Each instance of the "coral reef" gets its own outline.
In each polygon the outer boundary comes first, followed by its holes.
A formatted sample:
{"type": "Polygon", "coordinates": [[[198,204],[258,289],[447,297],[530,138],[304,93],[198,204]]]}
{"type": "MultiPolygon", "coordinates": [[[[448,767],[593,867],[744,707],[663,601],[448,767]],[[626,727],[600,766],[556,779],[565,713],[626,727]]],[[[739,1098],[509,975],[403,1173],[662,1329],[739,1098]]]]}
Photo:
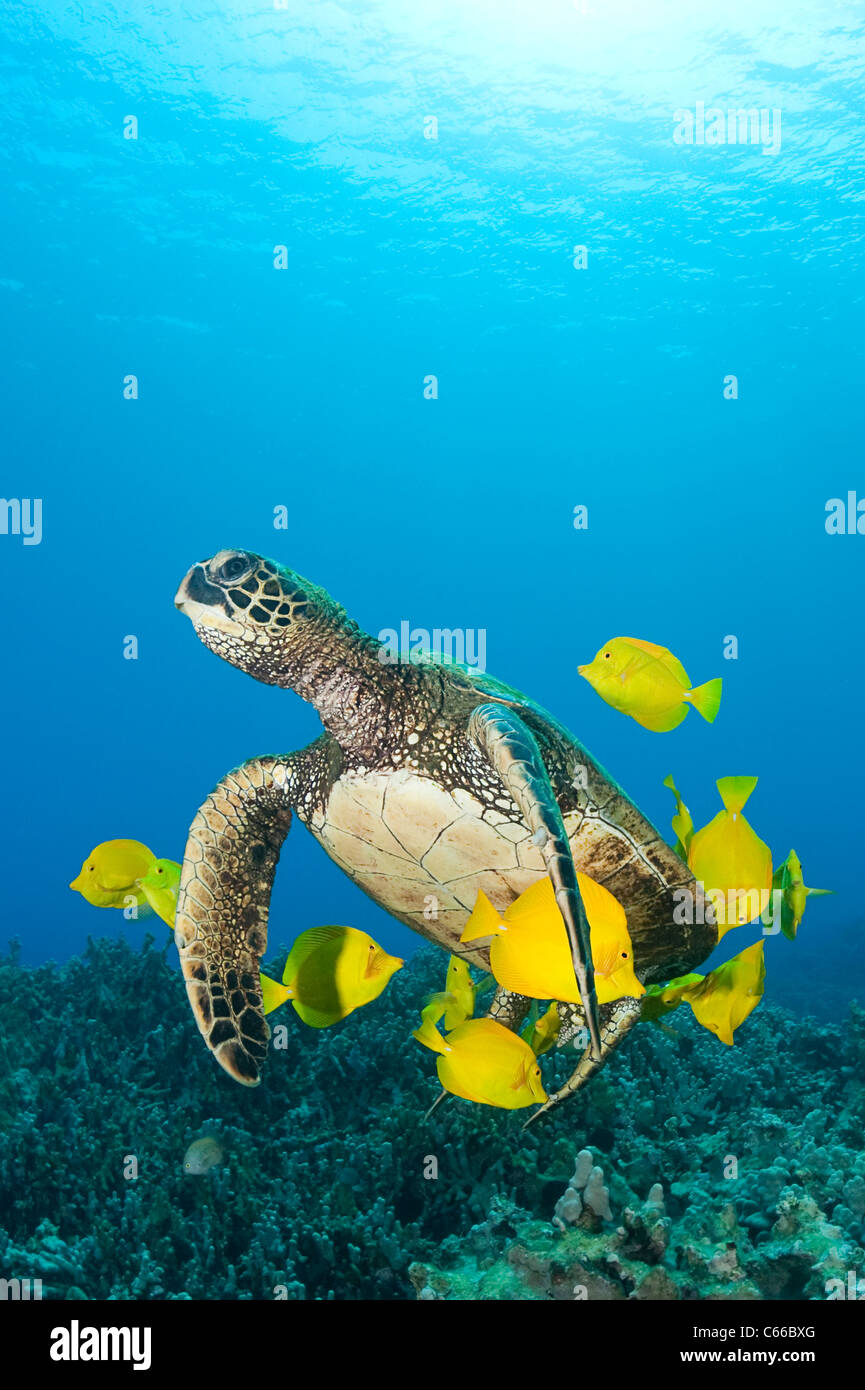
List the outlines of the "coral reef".
{"type": "Polygon", "coordinates": [[[613,1219],[609,1204],[609,1192],[604,1183],[603,1169],[595,1165],[591,1150],[583,1149],[577,1155],[574,1173],[563,1196],[559,1199],[554,1210],[553,1223],[561,1230],[565,1230],[567,1225],[579,1223],[592,1229],[598,1229],[600,1221],[613,1219]]]}
{"type": "MultiPolygon", "coordinates": [[[[14,949],[0,963],[0,1276],[43,1280],[43,1297],[160,1299],[729,1298],[823,1299],[829,1281],[863,1269],[865,1233],[865,1011],[854,1006],[842,1024],[821,1026],[764,1002],[727,1049],[687,1018],[675,1038],[644,1024],[586,1091],[523,1134],[524,1117],[452,1099],[421,1120],[439,1090],[430,1058],[409,1037],[422,996],[441,985],[445,957],[424,947],[378,1000],[329,1031],[307,1029],[290,1008],[271,1016],[278,1030],[261,1087],[239,1088],[215,1065],[192,1023],[172,944],[135,951],[122,941],[100,939],[69,963],[23,969],[14,949]],[[218,1135],[226,1160],[201,1176],[184,1175],[181,1161],[191,1141],[204,1134],[218,1135]]],[[[553,1086],[573,1067],[573,1053],[544,1057],[545,1080],[553,1086]]]]}

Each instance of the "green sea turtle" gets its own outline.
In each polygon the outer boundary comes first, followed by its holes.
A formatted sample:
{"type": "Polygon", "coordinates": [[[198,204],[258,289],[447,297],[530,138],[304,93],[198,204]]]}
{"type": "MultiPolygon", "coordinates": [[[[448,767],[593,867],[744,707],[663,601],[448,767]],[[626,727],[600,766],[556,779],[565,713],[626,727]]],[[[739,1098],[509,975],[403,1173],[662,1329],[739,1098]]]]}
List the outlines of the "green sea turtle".
{"type": "MultiPolygon", "coordinates": [[[[191,826],[179,889],[175,934],[193,1012],[209,1047],[225,1070],[241,1084],[257,1084],[269,1037],[259,986],[259,964],[266,947],[269,899],[280,850],[295,812],[338,866],[383,908],[429,940],[488,969],[487,949],[458,943],[481,888],[500,912],[531,884],[549,873],[566,924],[583,1006],[563,1006],[566,1039],[585,1023],[590,1041],[573,1076],[552,1101],[574,1092],[594,1073],[640,1015],[640,1002],[631,998],[596,1007],[588,934],[574,867],[610,888],[626,909],[637,976],[647,984],[690,972],[718,942],[710,910],[691,912],[692,924],[678,921],[676,890],[689,891],[698,909],[701,892],[686,865],[575,738],[527,696],[477,671],[435,661],[393,663],[376,639],[362,631],[326,591],[269,560],[245,551],[224,550],[189,569],[174,600],[206,647],[258,680],[293,690],[316,708],[325,733],[301,751],[252,759],[225,776],[201,807],[191,826]]],[[[518,1027],[530,1002],[499,988],[489,1012],[510,1027],[518,1027]]]]}

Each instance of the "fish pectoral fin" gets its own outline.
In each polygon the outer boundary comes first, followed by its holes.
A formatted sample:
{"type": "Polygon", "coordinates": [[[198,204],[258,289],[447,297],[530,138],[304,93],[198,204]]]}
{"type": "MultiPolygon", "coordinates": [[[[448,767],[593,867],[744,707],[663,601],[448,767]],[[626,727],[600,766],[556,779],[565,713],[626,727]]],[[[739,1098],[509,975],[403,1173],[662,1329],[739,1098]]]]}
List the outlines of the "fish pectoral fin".
{"type": "Polygon", "coordinates": [[[593,1051],[600,1057],[601,1044],[588,923],[562,815],[537,743],[531,731],[514,709],[489,701],[473,709],[468,725],[468,734],[513,799],[542,854],[564,922],[579,995],[585,1008],[593,1051]]]}

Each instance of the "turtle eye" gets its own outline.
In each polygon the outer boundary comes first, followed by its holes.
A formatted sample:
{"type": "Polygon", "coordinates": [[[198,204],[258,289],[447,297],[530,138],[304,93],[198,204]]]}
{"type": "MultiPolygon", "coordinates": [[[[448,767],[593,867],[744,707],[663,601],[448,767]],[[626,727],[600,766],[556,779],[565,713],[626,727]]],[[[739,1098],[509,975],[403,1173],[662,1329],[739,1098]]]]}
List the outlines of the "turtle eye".
{"type": "Polygon", "coordinates": [[[242,554],[237,554],[226,560],[220,567],[217,578],[230,582],[236,580],[246,573],[250,569],[251,565],[248,557],[242,554]]]}

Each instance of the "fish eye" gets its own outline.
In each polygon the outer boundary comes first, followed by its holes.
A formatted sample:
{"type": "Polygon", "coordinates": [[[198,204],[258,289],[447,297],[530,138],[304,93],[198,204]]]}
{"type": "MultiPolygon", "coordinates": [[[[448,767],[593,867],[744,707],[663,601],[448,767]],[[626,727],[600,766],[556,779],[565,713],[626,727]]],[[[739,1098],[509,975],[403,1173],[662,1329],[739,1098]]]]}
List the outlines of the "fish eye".
{"type": "Polygon", "coordinates": [[[604,653],[604,658],[606,659],[610,659],[611,655],[612,654],[608,651],[604,653]]]}
{"type": "Polygon", "coordinates": [[[622,951],[621,955],[623,959],[627,959],[628,955],[627,951],[622,951]]]}
{"type": "Polygon", "coordinates": [[[91,864],[88,871],[90,872],[94,872],[95,870],[95,866],[91,864]]]}

